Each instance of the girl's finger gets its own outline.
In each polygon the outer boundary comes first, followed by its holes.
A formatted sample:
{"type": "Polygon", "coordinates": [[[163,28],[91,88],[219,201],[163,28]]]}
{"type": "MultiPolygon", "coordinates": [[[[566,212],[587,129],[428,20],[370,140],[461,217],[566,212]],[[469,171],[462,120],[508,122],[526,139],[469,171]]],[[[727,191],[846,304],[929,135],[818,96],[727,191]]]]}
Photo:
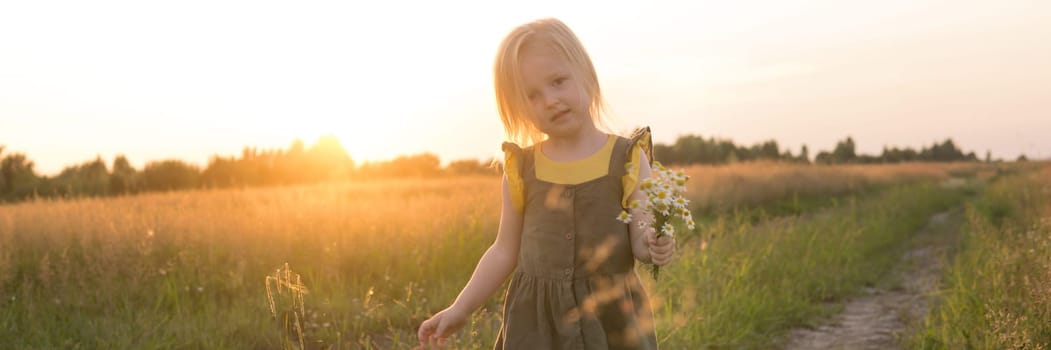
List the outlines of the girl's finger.
{"type": "Polygon", "coordinates": [[[654,256],[653,259],[653,263],[656,265],[665,265],[669,262],[667,258],[656,256],[654,256]]]}
{"type": "Polygon", "coordinates": [[[422,323],[418,331],[418,338],[420,343],[422,347],[428,341],[430,336],[433,332],[433,324],[428,320],[422,323]]]}
{"type": "Polygon", "coordinates": [[[653,246],[650,250],[651,256],[657,256],[655,257],[665,258],[670,257],[673,253],[673,247],[653,246]]]}
{"type": "Polygon", "coordinates": [[[668,248],[663,246],[657,245],[651,245],[649,248],[651,255],[662,255],[667,253],[668,249],[668,248]]]}

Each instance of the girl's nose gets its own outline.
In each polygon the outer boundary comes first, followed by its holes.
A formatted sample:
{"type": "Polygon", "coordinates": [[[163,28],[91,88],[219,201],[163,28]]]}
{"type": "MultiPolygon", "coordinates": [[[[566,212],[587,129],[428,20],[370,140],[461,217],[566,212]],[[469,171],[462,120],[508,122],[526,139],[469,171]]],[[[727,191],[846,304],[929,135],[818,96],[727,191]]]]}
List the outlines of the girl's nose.
{"type": "Polygon", "coordinates": [[[544,101],[546,109],[547,108],[551,108],[556,106],[559,102],[559,100],[558,95],[551,91],[548,91],[543,94],[544,101]]]}

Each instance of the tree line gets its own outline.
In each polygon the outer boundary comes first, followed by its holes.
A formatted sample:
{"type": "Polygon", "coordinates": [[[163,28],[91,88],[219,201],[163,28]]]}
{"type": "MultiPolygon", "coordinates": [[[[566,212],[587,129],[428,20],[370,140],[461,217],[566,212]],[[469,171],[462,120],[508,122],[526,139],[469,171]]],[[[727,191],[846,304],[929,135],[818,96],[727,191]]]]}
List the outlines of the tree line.
{"type": "MultiPolygon", "coordinates": [[[[680,136],[673,144],[654,144],[654,158],[666,164],[676,164],[680,165],[701,164],[718,165],[738,162],[762,160],[804,163],[831,164],[846,164],[857,163],[861,164],[915,162],[933,162],[980,161],[974,152],[965,153],[950,138],[916,150],[911,148],[885,147],[879,155],[858,154],[852,136],[839,141],[831,151],[820,151],[811,160],[810,151],[806,145],[802,145],[797,153],[793,154],[791,149],[783,148],[774,140],[763,141],[750,146],[738,145],[728,139],[706,138],[696,135],[680,136]]],[[[991,162],[991,154],[987,151],[984,161],[991,162]]],[[[1024,154],[1018,160],[1025,160],[1024,154]]]]}
{"type": "Polygon", "coordinates": [[[82,163],[66,167],[56,176],[40,176],[34,169],[35,163],[22,153],[4,152],[4,147],[0,145],[0,201],[13,202],[35,197],[50,198],[89,197],[134,194],[144,192],[210,188],[245,187],[306,184],[355,179],[359,180],[387,178],[457,176],[477,174],[500,174],[500,169],[491,161],[467,159],[453,161],[443,167],[438,156],[428,153],[400,156],[388,161],[355,163],[335,137],[323,137],[309,147],[300,140],[296,140],[286,149],[263,150],[252,147],[245,147],[239,156],[212,156],[205,168],[177,159],[168,159],[147,162],[141,170],[133,167],[124,155],[117,155],[109,165],[101,157],[82,163]]]}
{"type": "MultiPolygon", "coordinates": [[[[442,167],[439,156],[429,153],[400,156],[390,160],[356,164],[335,137],[327,136],[308,146],[298,139],[286,149],[264,150],[250,147],[244,148],[240,156],[213,156],[204,168],[176,159],[152,161],[136,170],[123,155],[117,155],[109,165],[101,157],[65,168],[56,176],[41,176],[34,171],[34,162],[23,153],[4,153],[4,147],[0,145],[0,201],[17,201],[32,197],[57,198],[120,195],[154,191],[163,191],[205,188],[247,187],[306,184],[330,181],[415,177],[425,178],[447,176],[480,175],[498,175],[502,173],[499,162],[473,159],[455,160],[442,167]]],[[[683,135],[671,144],[654,144],[654,158],[668,165],[723,164],[761,160],[823,164],[974,161],[979,160],[973,152],[965,153],[950,139],[916,150],[909,148],[885,148],[880,155],[857,154],[853,139],[849,137],[837,143],[833,150],[819,152],[812,160],[805,144],[795,154],[772,140],[748,146],[738,145],[727,139],[706,138],[696,135],[683,135]]],[[[985,161],[992,161],[987,151],[985,161]]]]}

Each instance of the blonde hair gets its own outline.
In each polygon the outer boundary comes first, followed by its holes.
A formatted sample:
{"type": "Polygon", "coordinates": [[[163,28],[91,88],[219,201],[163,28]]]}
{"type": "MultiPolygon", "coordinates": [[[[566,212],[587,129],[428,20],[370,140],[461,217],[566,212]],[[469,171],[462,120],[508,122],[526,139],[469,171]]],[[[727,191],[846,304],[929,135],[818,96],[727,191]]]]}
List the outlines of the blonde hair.
{"type": "Polygon", "coordinates": [[[546,18],[523,24],[513,29],[501,42],[494,63],[494,84],[497,105],[507,138],[511,141],[527,147],[543,140],[547,137],[529,121],[529,104],[520,72],[520,64],[521,54],[528,48],[534,48],[540,45],[548,45],[563,57],[573,69],[574,80],[579,82],[583,90],[590,97],[589,112],[593,122],[602,129],[607,129],[603,115],[606,108],[592,61],[577,36],[560,19],[546,18]]]}

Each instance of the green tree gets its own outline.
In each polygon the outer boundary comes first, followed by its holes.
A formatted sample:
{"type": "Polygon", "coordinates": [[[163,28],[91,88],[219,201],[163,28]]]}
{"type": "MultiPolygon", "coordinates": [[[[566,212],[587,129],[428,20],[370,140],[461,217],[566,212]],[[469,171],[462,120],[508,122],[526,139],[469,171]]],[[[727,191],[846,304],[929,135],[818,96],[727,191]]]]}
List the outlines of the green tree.
{"type": "Polygon", "coordinates": [[[110,194],[124,194],[135,193],[138,191],[137,178],[137,172],[124,155],[118,155],[114,159],[110,176],[110,194]]]}
{"type": "Polygon", "coordinates": [[[359,167],[355,175],[357,177],[371,178],[396,177],[432,177],[437,175],[441,172],[440,164],[440,160],[436,155],[429,153],[423,153],[419,154],[400,156],[390,161],[366,163],[359,167]]]}
{"type": "Polygon", "coordinates": [[[0,160],[0,191],[7,200],[23,200],[36,192],[36,186],[39,181],[36,171],[33,170],[34,162],[25,157],[22,153],[12,153],[0,160]]]}
{"type": "MultiPolygon", "coordinates": [[[[29,197],[36,193],[36,186],[39,182],[39,178],[34,171],[34,162],[28,159],[24,153],[9,153],[0,160],[0,197],[10,200],[20,200],[29,197]]],[[[0,146],[0,153],[4,149],[0,146]]]]}
{"type": "Polygon", "coordinates": [[[198,167],[175,159],[171,160],[155,161],[146,164],[142,172],[143,185],[146,190],[160,191],[190,189],[198,187],[200,177],[200,173],[198,167]]]}
{"type": "Polygon", "coordinates": [[[853,162],[857,157],[855,147],[855,143],[852,137],[847,137],[845,140],[838,142],[831,155],[833,163],[846,163],[853,162]]]}
{"type": "Polygon", "coordinates": [[[46,192],[50,195],[77,197],[82,196],[104,196],[110,194],[111,178],[105,162],[102,161],[101,157],[96,157],[96,159],[82,163],[65,167],[59,174],[50,180],[46,192]]]}
{"type": "Polygon", "coordinates": [[[495,160],[483,161],[472,159],[463,159],[450,162],[445,168],[446,172],[452,175],[478,175],[482,174],[495,175],[500,173],[495,166],[494,168],[495,160]]]}

